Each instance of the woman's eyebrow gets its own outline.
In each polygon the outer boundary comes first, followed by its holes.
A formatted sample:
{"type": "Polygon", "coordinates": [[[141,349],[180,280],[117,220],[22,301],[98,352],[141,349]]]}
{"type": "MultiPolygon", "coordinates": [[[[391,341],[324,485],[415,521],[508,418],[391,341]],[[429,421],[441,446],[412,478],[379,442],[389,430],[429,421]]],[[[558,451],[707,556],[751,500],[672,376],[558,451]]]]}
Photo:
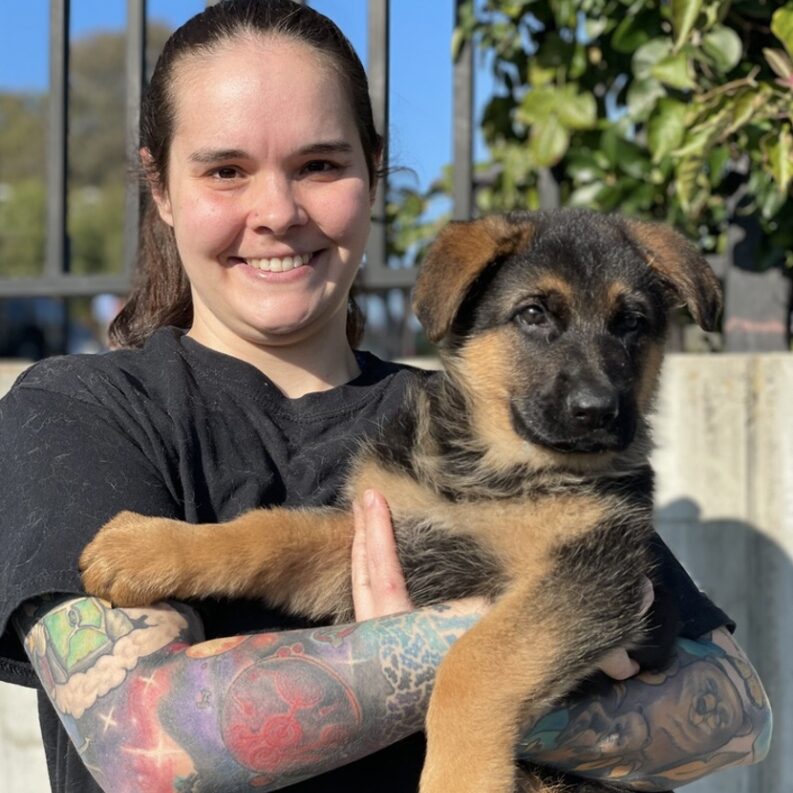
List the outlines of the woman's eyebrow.
{"type": "Polygon", "coordinates": [[[297,153],[300,155],[325,154],[348,154],[353,152],[353,148],[351,144],[344,140],[339,140],[335,141],[330,141],[313,143],[299,149],[297,153]]]}
{"type": "Polygon", "coordinates": [[[199,149],[189,155],[189,161],[201,164],[208,164],[224,160],[245,159],[250,156],[244,151],[239,149],[199,149]]]}
{"type": "MultiPolygon", "coordinates": [[[[221,149],[201,148],[189,155],[189,161],[201,164],[210,164],[220,161],[240,159],[247,159],[251,157],[249,153],[240,149],[221,149]]],[[[300,148],[296,151],[296,155],[300,156],[330,154],[349,154],[353,152],[353,146],[345,140],[334,140],[312,143],[300,148]]]]}

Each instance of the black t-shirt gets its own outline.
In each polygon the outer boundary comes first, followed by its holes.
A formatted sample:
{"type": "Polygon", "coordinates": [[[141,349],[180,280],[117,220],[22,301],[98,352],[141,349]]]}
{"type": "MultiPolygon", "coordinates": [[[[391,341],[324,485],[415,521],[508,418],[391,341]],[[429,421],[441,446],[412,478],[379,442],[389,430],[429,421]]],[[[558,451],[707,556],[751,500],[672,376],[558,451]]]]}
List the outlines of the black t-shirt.
{"type": "MultiPolygon", "coordinates": [[[[173,328],[158,331],[142,349],[46,360],[28,370],[0,403],[0,478],[6,495],[0,521],[0,680],[36,687],[38,683],[8,618],[25,600],[47,593],[83,594],[77,564],[80,552],[101,525],[122,509],[198,523],[226,521],[253,507],[265,505],[308,506],[332,503],[339,493],[353,448],[385,418],[395,413],[412,378],[427,376],[359,352],[360,377],[338,388],[289,400],[255,367],[202,346],[173,328]]],[[[291,788],[297,791],[369,791],[375,778],[382,793],[415,790],[423,756],[422,736],[414,736],[369,757],[291,788]]],[[[39,696],[39,710],[52,785],[56,793],[89,793],[100,790],[84,767],[45,696],[39,696]]],[[[306,624],[254,602],[203,602],[193,604],[202,616],[207,638],[302,626],[306,624]]],[[[679,597],[685,635],[692,639],[730,620],[705,598],[658,539],[662,579],[679,597]]]]}

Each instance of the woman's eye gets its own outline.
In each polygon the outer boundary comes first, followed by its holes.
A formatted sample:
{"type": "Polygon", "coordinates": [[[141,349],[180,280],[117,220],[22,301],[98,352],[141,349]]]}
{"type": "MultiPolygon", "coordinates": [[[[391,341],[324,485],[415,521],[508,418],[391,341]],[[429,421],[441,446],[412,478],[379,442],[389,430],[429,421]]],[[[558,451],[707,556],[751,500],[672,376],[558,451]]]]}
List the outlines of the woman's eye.
{"type": "Polygon", "coordinates": [[[338,170],[339,166],[335,163],[325,160],[316,160],[308,162],[304,165],[303,170],[308,173],[326,173],[338,170]]]}
{"type": "Polygon", "coordinates": [[[222,166],[214,169],[211,173],[211,175],[220,180],[230,180],[236,178],[239,174],[237,168],[229,166],[222,166]]]}
{"type": "Polygon", "coordinates": [[[524,325],[542,325],[548,321],[548,316],[545,307],[538,303],[536,304],[531,304],[522,309],[517,315],[517,319],[524,325]]]}

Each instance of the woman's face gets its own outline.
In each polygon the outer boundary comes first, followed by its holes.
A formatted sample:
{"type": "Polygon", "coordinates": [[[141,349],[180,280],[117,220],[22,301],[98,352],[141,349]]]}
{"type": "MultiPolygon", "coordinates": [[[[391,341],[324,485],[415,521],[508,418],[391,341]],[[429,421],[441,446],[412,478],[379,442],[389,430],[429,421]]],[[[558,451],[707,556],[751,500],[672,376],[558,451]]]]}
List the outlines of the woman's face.
{"type": "Polygon", "coordinates": [[[347,295],[364,252],[368,233],[371,193],[365,157],[347,96],[333,70],[310,47],[284,39],[251,36],[237,38],[212,53],[190,56],[176,65],[173,87],[176,114],[165,189],[154,195],[162,218],[173,227],[179,252],[192,288],[195,320],[189,334],[206,345],[232,354],[246,344],[289,345],[320,333],[344,339],[347,295]]]}

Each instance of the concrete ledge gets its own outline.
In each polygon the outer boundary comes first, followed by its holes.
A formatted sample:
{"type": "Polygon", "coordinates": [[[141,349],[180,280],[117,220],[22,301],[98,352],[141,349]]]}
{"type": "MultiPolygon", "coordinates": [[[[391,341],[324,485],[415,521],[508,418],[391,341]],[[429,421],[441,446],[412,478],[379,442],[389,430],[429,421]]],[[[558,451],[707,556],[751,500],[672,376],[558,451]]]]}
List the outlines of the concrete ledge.
{"type": "Polygon", "coordinates": [[[4,395],[12,386],[21,373],[30,366],[30,362],[26,361],[6,360],[0,359],[0,396],[4,395]]]}

